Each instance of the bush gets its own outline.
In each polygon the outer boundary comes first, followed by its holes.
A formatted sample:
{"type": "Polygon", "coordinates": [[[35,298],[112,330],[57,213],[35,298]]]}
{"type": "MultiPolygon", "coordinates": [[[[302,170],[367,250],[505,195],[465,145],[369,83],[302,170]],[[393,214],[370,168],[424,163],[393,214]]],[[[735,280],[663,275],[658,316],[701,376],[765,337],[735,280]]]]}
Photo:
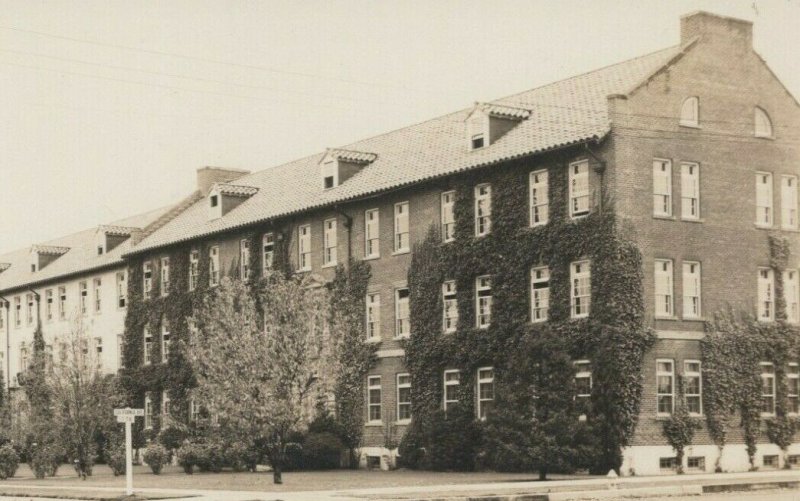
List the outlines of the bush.
{"type": "Polygon", "coordinates": [[[335,435],[329,432],[321,433],[309,433],[305,439],[303,446],[303,465],[304,469],[314,470],[335,469],[339,467],[341,455],[345,447],[341,440],[335,435]]]}
{"type": "Polygon", "coordinates": [[[248,471],[255,472],[258,462],[262,456],[254,445],[249,445],[240,441],[236,441],[227,445],[224,452],[224,460],[225,464],[231,466],[233,470],[237,472],[248,471]]]}
{"type": "Polygon", "coordinates": [[[401,441],[399,449],[399,465],[411,469],[428,469],[442,471],[474,471],[483,442],[483,434],[481,425],[475,421],[472,411],[459,404],[448,406],[447,414],[442,409],[432,413],[426,423],[417,422],[412,425],[401,441]]]}
{"type": "Polygon", "coordinates": [[[183,469],[186,474],[193,474],[194,470],[194,467],[198,465],[198,459],[200,455],[199,446],[196,444],[191,442],[185,441],[177,450],[176,454],[178,463],[183,469]]]}
{"type": "Polygon", "coordinates": [[[17,470],[19,463],[19,456],[11,444],[6,444],[0,447],[0,480],[4,480],[13,477],[17,470]]]}
{"type": "Polygon", "coordinates": [[[196,464],[201,472],[211,472],[216,473],[221,472],[223,467],[225,464],[225,459],[223,451],[223,444],[219,441],[215,441],[211,442],[206,442],[198,444],[197,451],[197,459],[196,464]]]}
{"type": "Polygon", "coordinates": [[[186,433],[181,429],[174,426],[171,426],[161,431],[158,438],[159,442],[166,448],[171,451],[178,449],[183,443],[186,438],[186,433]]]}
{"type": "Polygon", "coordinates": [[[111,469],[115,477],[126,473],[126,452],[124,446],[118,446],[106,451],[106,456],[108,465],[111,469]]]}
{"type": "Polygon", "coordinates": [[[159,475],[165,463],[167,463],[169,457],[169,453],[164,446],[158,443],[151,443],[146,449],[143,455],[143,459],[151,469],[154,474],[159,475]]]}
{"type": "Polygon", "coordinates": [[[48,475],[55,476],[60,464],[63,454],[60,449],[53,445],[52,444],[32,446],[32,450],[29,452],[30,466],[33,471],[36,478],[41,479],[48,475]]]}

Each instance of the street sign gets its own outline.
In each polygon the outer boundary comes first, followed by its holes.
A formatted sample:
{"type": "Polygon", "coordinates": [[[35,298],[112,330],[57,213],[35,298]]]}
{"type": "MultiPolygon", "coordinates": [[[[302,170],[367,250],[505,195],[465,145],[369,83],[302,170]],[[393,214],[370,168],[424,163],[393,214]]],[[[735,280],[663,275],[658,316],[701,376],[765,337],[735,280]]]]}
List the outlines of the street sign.
{"type": "Polygon", "coordinates": [[[125,424],[126,448],[126,492],[128,496],[133,496],[132,457],[132,425],[135,421],[136,417],[144,416],[144,409],[122,408],[118,409],[114,409],[114,414],[117,418],[117,422],[125,424]]]}
{"type": "Polygon", "coordinates": [[[134,423],[135,419],[136,416],[132,415],[117,415],[116,418],[118,423],[134,423]]]}
{"type": "Polygon", "coordinates": [[[114,409],[114,416],[144,416],[144,409],[124,408],[120,408],[118,409],[114,409]]]}

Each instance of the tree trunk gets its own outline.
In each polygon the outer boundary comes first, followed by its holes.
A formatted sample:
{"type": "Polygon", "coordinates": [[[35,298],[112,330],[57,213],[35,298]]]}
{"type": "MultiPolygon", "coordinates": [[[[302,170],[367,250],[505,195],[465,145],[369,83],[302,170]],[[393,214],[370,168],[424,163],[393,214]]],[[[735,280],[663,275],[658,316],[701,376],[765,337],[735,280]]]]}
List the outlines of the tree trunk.
{"type": "Polygon", "coordinates": [[[349,458],[349,463],[348,465],[349,469],[353,469],[354,470],[359,468],[359,459],[356,453],[356,449],[351,447],[352,448],[348,448],[349,458]]]}
{"type": "Polygon", "coordinates": [[[282,484],[282,476],[281,465],[279,464],[273,464],[273,480],[274,484],[282,484]]]}
{"type": "Polygon", "coordinates": [[[547,480],[547,469],[545,468],[540,468],[539,473],[539,479],[540,481],[544,481],[547,480]]]}

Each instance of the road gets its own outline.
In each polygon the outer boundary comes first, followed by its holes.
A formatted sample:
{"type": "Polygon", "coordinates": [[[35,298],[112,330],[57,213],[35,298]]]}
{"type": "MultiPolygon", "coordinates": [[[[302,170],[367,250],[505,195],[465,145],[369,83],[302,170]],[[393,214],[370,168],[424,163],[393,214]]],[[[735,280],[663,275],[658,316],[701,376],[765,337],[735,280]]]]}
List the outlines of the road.
{"type": "MultiPolygon", "coordinates": [[[[784,490],[759,490],[747,492],[735,492],[712,494],[705,494],[701,496],[671,496],[667,497],[651,498],[653,501],[657,500],[672,501],[771,501],[800,501],[800,490],[792,489],[786,489],[784,490]]],[[[625,498],[625,501],[630,501],[630,498],[625,498]]]]}

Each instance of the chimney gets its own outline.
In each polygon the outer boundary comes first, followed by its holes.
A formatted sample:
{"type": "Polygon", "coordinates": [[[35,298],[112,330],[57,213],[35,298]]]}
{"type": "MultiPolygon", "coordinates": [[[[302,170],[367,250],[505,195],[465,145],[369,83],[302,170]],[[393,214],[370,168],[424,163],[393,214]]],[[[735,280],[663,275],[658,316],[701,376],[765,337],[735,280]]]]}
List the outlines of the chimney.
{"type": "Polygon", "coordinates": [[[215,167],[204,167],[197,169],[197,189],[204,196],[208,194],[214,183],[224,183],[232,181],[242,177],[251,172],[247,170],[235,169],[230,169],[215,167]]]}
{"type": "Polygon", "coordinates": [[[730,46],[739,46],[737,48],[752,49],[752,22],[740,19],[722,16],[702,11],[697,11],[681,16],[681,45],[685,45],[696,37],[700,37],[703,43],[720,43],[730,46]]]}

